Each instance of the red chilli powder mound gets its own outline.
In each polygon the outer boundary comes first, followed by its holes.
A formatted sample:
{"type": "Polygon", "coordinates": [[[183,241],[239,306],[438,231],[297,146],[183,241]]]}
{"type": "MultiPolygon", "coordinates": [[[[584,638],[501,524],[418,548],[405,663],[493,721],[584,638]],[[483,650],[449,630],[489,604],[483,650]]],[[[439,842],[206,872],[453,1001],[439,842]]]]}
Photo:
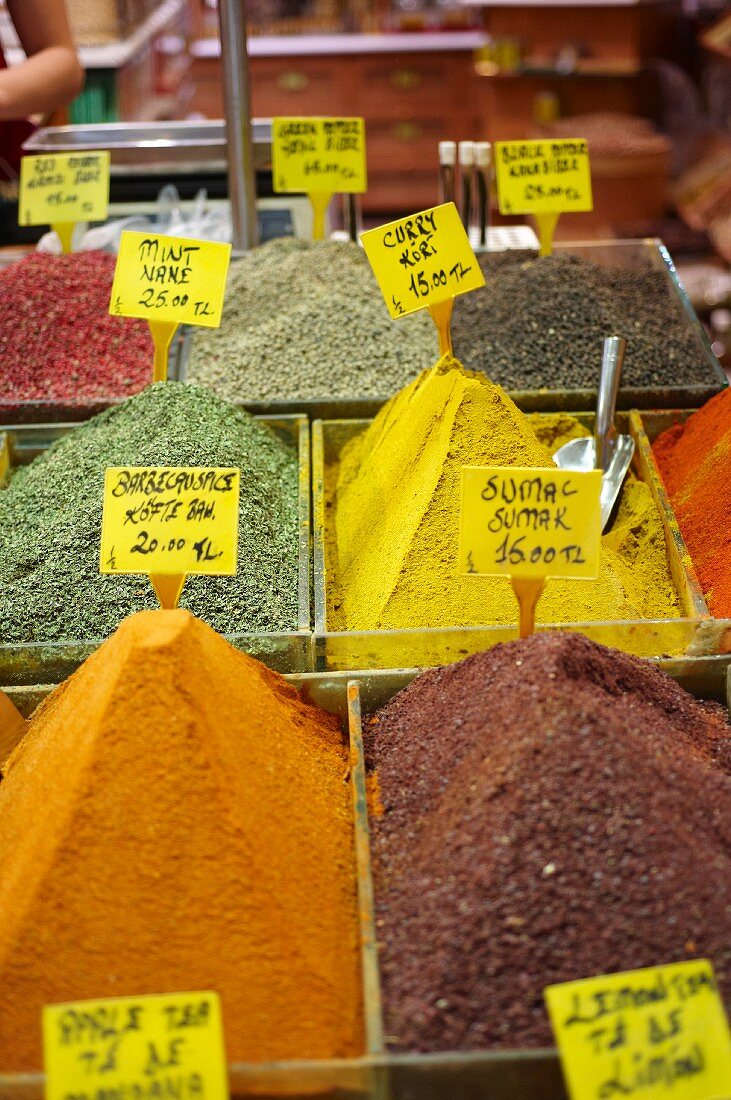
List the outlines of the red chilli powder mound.
{"type": "Polygon", "coordinates": [[[731,467],[731,389],[726,389],[693,414],[684,425],[675,425],[659,436],[652,448],[709,607],[715,616],[721,618],[731,617],[731,495],[728,490],[728,472],[731,467]]]}
{"type": "Polygon", "coordinates": [[[542,993],[547,984],[698,957],[710,957],[727,1001],[731,1000],[731,733],[725,712],[714,704],[700,704],[655,666],[575,635],[552,633],[502,645],[455,665],[425,672],[378,713],[366,730],[367,760],[382,802],[372,821],[376,902],[387,1037],[395,1049],[429,1051],[553,1045],[542,993]]]}
{"type": "Polygon", "coordinates": [[[153,346],[149,329],[145,321],[111,316],[108,311],[116,257],[95,251],[56,256],[38,252],[0,270],[0,410],[10,409],[18,401],[58,401],[72,404],[92,399],[126,397],[142,389],[152,378],[153,346]]]}

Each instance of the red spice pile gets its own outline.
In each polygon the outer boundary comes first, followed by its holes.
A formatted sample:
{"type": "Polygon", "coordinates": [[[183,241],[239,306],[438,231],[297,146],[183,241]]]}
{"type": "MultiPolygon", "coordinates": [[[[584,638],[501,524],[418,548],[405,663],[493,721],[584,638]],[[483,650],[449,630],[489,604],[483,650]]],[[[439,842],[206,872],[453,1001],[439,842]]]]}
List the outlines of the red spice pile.
{"type": "Polygon", "coordinates": [[[708,402],[683,425],[675,425],[663,433],[655,442],[653,451],[711,612],[719,618],[731,617],[731,495],[728,488],[728,474],[731,467],[731,389],[726,389],[708,402]]]}
{"type": "Polygon", "coordinates": [[[148,326],[144,321],[110,316],[108,311],[116,257],[102,252],[84,252],[63,256],[35,253],[0,271],[0,413],[12,413],[18,402],[60,402],[72,411],[76,404],[107,398],[124,398],[142,389],[152,379],[153,347],[148,326]]]}
{"type": "Polygon", "coordinates": [[[399,1050],[438,1050],[551,1045],[552,1039],[542,996],[546,984],[700,957],[711,958],[726,1001],[731,1003],[731,731],[724,711],[715,704],[701,704],[650,663],[569,634],[550,633],[502,645],[452,666],[426,671],[379,712],[366,731],[366,756],[382,806],[372,818],[376,909],[387,1036],[399,1050]]]}

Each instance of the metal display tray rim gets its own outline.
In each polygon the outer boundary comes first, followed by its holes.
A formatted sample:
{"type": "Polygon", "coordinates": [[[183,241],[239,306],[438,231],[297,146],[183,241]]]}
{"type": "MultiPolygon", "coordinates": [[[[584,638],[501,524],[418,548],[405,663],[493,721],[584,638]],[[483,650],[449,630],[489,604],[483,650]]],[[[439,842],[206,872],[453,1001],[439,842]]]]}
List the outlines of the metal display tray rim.
{"type": "MultiPolygon", "coordinates": [[[[34,132],[22,146],[27,154],[79,153],[104,149],[111,152],[111,171],[113,175],[124,174],[127,169],[136,166],[154,170],[154,174],[162,174],[166,168],[182,166],[190,170],[215,168],[225,172],[227,163],[226,120],[216,119],[105,123],[44,127],[34,132]]],[[[272,122],[270,118],[251,119],[251,127],[255,166],[261,168],[270,166],[272,122]]]]}
{"type": "MultiPolygon", "coordinates": [[[[329,627],[328,572],[326,536],[328,514],[325,469],[332,456],[329,452],[327,435],[338,429],[350,439],[371,421],[338,421],[316,420],[312,426],[313,539],[313,566],[315,667],[327,669],[389,667],[388,649],[396,650],[391,659],[395,661],[412,647],[418,652],[447,645],[448,660],[517,636],[517,624],[480,624],[468,626],[447,626],[365,631],[333,630],[329,627]]],[[[625,423],[636,441],[635,471],[650,490],[663,522],[670,572],[681,603],[681,615],[672,619],[617,620],[606,622],[537,624],[538,632],[557,629],[583,633],[597,641],[604,641],[604,634],[633,639],[638,646],[646,637],[648,646],[658,634],[690,656],[718,655],[731,622],[711,618],[689,555],[654,462],[639,412],[618,415],[620,428],[625,423]]],[[[667,644],[657,652],[641,652],[642,656],[662,657],[668,650],[667,644]]],[[[594,415],[585,413],[577,416],[580,421],[591,423],[594,415]]],[[[342,441],[332,444],[336,452],[342,441]]]]}
{"type": "MultiPolygon", "coordinates": [[[[569,241],[556,243],[555,250],[590,254],[602,250],[618,255],[625,251],[647,256],[651,267],[664,273],[677,299],[677,305],[695,336],[709,372],[708,382],[642,387],[628,386],[620,387],[617,406],[621,410],[673,407],[698,407],[727,386],[728,382],[680,279],[668,250],[659,238],[646,237],[617,241],[569,241]]],[[[237,398],[237,402],[251,412],[301,412],[315,419],[336,419],[374,415],[392,395],[358,395],[336,398],[325,396],[269,400],[237,398]]],[[[503,388],[522,411],[590,411],[596,407],[597,389],[552,390],[547,388],[516,390],[503,388]]],[[[187,327],[177,345],[178,361],[173,368],[175,379],[186,383],[194,333],[187,327]]]]}
{"type": "MultiPolygon", "coordinates": [[[[313,603],[311,585],[311,456],[309,424],[305,416],[294,415],[256,418],[296,446],[298,461],[298,547],[297,586],[298,600],[296,629],[276,632],[234,632],[224,635],[232,644],[267,664],[267,656],[283,661],[272,666],[279,671],[309,670],[313,666],[312,640],[313,603]]],[[[16,643],[0,642],[0,679],[9,666],[23,664],[29,670],[43,675],[44,668],[55,679],[64,678],[106,639],[91,639],[41,640],[16,643]]],[[[13,449],[20,450],[29,461],[44,450],[55,440],[83,425],[77,423],[52,423],[39,425],[0,425],[0,473],[3,467],[2,451],[9,455],[11,469],[13,449]]],[[[27,676],[20,671],[23,679],[27,683],[27,676]]]]}
{"type": "MultiPolygon", "coordinates": [[[[556,1048],[517,1048],[466,1052],[392,1053],[385,1048],[376,935],[369,818],[366,799],[366,776],[361,727],[362,715],[379,709],[421,673],[420,669],[404,668],[388,670],[294,674],[283,677],[300,690],[303,698],[337,715],[348,728],[348,740],[354,781],[352,787],[360,916],[363,933],[362,965],[366,1054],[358,1058],[229,1065],[230,1095],[271,1095],[277,1084],[298,1082],[314,1096],[330,1095],[334,1080],[344,1077],[356,1091],[347,1095],[375,1100],[405,1100],[418,1094],[434,1100],[445,1095],[429,1078],[443,1069],[453,1100],[471,1100],[475,1095],[475,1074],[486,1074],[488,1078],[479,1082],[494,1100],[513,1100],[514,1074],[508,1082],[501,1072],[511,1066],[519,1076],[527,1071],[542,1074],[533,1084],[540,1089],[529,1094],[536,1100],[566,1100],[556,1048]],[[415,1073],[402,1094],[390,1074],[408,1075],[409,1069],[415,1073]],[[460,1090],[459,1071],[470,1074],[464,1093],[460,1090]],[[410,1091],[419,1079],[427,1092],[410,1091]],[[319,1084],[321,1092],[310,1091],[319,1084]]],[[[716,664],[680,659],[665,670],[696,698],[723,700],[731,708],[731,676],[727,667],[720,681],[716,664]]],[[[44,1078],[42,1073],[0,1074],[0,1096],[5,1100],[41,1100],[44,1078]]],[[[54,689],[52,685],[7,688],[8,695],[25,714],[54,689]]]]}

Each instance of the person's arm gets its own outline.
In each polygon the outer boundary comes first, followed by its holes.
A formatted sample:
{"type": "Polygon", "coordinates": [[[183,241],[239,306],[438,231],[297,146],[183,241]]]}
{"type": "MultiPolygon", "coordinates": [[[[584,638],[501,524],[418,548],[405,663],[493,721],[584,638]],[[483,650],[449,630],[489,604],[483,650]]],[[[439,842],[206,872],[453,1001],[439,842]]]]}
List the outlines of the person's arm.
{"type": "Polygon", "coordinates": [[[83,87],[83,71],[79,63],[74,46],[63,0],[7,0],[7,7],[28,60],[10,69],[0,70],[0,120],[17,119],[36,113],[44,113],[69,103],[83,87]]]}

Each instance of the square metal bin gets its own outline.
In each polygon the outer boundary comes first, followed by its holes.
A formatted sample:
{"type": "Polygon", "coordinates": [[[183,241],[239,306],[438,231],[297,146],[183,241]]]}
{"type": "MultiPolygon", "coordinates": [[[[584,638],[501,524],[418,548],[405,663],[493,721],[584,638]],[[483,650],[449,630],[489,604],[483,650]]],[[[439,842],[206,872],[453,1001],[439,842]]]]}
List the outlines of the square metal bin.
{"type": "MultiPolygon", "coordinates": [[[[284,416],[276,418],[259,418],[286,441],[296,445],[298,454],[298,608],[296,629],[288,632],[226,635],[232,644],[279,672],[304,672],[313,668],[310,563],[311,525],[310,518],[310,440],[308,423],[304,417],[284,416]]],[[[9,644],[0,644],[0,683],[21,685],[42,682],[59,682],[71,674],[104,640],[100,638],[9,644]]],[[[3,480],[3,466],[10,467],[29,463],[56,440],[73,430],[78,424],[50,424],[35,426],[0,427],[0,486],[3,480]]]]}
{"type": "MultiPolygon", "coordinates": [[[[329,601],[329,573],[332,567],[327,550],[328,504],[333,488],[334,467],[346,442],[367,427],[369,421],[316,421],[313,426],[313,484],[315,639],[315,668],[328,669],[423,667],[451,661],[516,637],[517,625],[494,625],[353,632],[333,629],[329,601]]],[[[538,631],[559,628],[584,634],[595,641],[647,657],[680,656],[690,653],[708,657],[718,655],[718,629],[712,623],[681,535],[654,466],[638,413],[618,415],[618,430],[630,432],[636,443],[634,471],[649,487],[662,518],[671,575],[681,602],[683,617],[677,619],[553,624],[539,624],[538,631]]],[[[593,425],[593,414],[577,414],[576,418],[587,426],[593,425]]]]}
{"type": "MultiPolygon", "coordinates": [[[[319,1100],[467,1100],[567,1100],[556,1050],[544,1049],[416,1054],[389,1054],[385,1047],[373,901],[369,832],[360,712],[369,714],[383,706],[419,673],[415,668],[388,671],[292,675],[285,678],[303,692],[304,697],[348,723],[359,905],[361,925],[365,1031],[365,1054],[361,1058],[316,1062],[311,1061],[229,1066],[229,1081],[231,1097],[245,1096],[265,1100],[276,1097],[309,1097],[319,1100]]],[[[689,659],[661,662],[662,667],[697,698],[728,701],[727,681],[712,662],[689,659]]],[[[44,1077],[40,1074],[0,1075],[0,1100],[42,1100],[44,1077]]],[[[5,689],[23,714],[28,716],[53,688],[40,685],[5,689]]]]}
{"type": "MultiPolygon", "coordinates": [[[[679,381],[652,387],[621,387],[618,396],[618,409],[678,407],[698,407],[727,385],[727,380],[677,273],[669,253],[659,239],[647,238],[624,241],[578,242],[557,242],[554,251],[574,254],[601,266],[633,270],[661,272],[666,278],[669,291],[669,307],[681,315],[695,339],[698,361],[704,363],[706,379],[703,383],[686,384],[679,381]]],[[[270,414],[301,412],[313,419],[349,419],[373,417],[391,395],[354,394],[345,398],[324,394],[320,397],[263,401],[243,390],[236,398],[247,410],[255,413],[270,414]]],[[[582,390],[556,389],[508,390],[510,396],[523,411],[562,411],[589,410],[596,407],[597,388],[582,390]]],[[[177,346],[179,357],[177,364],[171,367],[171,377],[186,382],[191,350],[197,334],[189,328],[177,346]]],[[[437,342],[435,333],[434,358],[437,359],[437,342]]],[[[408,318],[397,323],[409,324],[408,318]]]]}

